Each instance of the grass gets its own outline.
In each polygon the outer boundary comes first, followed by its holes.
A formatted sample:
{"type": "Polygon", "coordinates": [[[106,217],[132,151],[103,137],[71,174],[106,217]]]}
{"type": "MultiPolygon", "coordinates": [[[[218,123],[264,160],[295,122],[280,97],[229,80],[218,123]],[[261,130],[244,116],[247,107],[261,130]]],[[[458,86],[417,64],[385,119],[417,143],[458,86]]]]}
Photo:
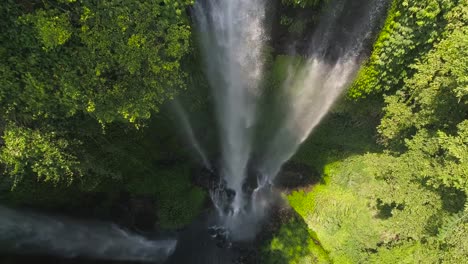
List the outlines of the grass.
{"type": "Polygon", "coordinates": [[[288,223],[284,224],[269,243],[263,249],[263,263],[272,264],[299,264],[322,263],[330,263],[327,253],[315,239],[313,232],[309,229],[304,221],[299,217],[293,217],[288,223]]]}

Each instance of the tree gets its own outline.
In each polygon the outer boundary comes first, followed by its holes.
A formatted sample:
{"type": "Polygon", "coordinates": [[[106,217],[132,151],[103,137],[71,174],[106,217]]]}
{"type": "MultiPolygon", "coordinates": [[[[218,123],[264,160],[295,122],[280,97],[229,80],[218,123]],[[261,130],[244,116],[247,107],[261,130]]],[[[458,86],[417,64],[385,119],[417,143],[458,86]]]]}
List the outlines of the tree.
{"type": "Polygon", "coordinates": [[[116,122],[138,127],[154,113],[159,111],[160,105],[184,88],[186,75],[182,68],[182,61],[189,52],[190,40],[190,27],[184,9],[192,3],[188,0],[158,1],[140,1],[49,0],[40,2],[8,1],[0,7],[1,22],[0,73],[0,132],[4,140],[0,144],[1,160],[9,175],[14,176],[21,173],[31,173],[43,180],[55,180],[88,173],[84,161],[90,152],[86,147],[103,132],[95,129],[97,122],[103,127],[116,122]]]}
{"type": "Polygon", "coordinates": [[[394,91],[403,84],[404,78],[410,78],[416,71],[410,66],[415,63],[439,41],[445,25],[447,24],[446,15],[460,1],[442,0],[392,0],[392,5],[389,11],[383,28],[374,44],[372,54],[360,71],[357,78],[353,84],[349,91],[349,96],[353,98],[357,98],[365,96],[372,93],[383,93],[387,91],[394,91]]]}
{"type": "Polygon", "coordinates": [[[3,137],[4,141],[4,146],[1,150],[0,155],[0,162],[5,164],[9,175],[15,177],[15,181],[19,181],[23,177],[28,174],[34,173],[40,180],[58,182],[65,178],[69,182],[75,177],[82,176],[78,165],[79,163],[78,158],[69,153],[70,142],[63,138],[58,137],[55,132],[44,132],[37,130],[33,130],[11,124],[5,129],[3,137]]]}
{"type": "Polygon", "coordinates": [[[403,88],[393,95],[386,97],[387,105],[384,110],[385,115],[379,128],[381,134],[385,142],[406,138],[416,131],[425,128],[433,132],[440,130],[452,133],[456,132],[458,124],[466,118],[468,109],[468,81],[466,77],[468,73],[468,50],[468,11],[466,6],[461,4],[446,15],[446,19],[449,23],[442,35],[442,40],[425,56],[418,62],[410,67],[416,71],[412,78],[407,79],[403,88]]]}

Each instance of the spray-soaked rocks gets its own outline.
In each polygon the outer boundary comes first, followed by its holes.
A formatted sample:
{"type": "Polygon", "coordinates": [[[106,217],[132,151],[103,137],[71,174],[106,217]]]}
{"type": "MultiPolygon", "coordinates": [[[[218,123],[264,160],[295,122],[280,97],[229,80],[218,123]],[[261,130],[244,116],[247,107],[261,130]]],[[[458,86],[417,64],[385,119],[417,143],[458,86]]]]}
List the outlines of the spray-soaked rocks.
{"type": "Polygon", "coordinates": [[[281,170],[275,179],[274,186],[280,190],[288,192],[302,187],[306,187],[315,184],[319,182],[321,177],[319,173],[313,168],[305,164],[291,161],[283,165],[281,170]]]}
{"type": "Polygon", "coordinates": [[[191,169],[191,181],[194,185],[202,188],[206,190],[208,190],[212,189],[214,185],[218,184],[220,178],[217,172],[217,168],[214,167],[210,170],[206,168],[202,167],[196,167],[191,169]]]}

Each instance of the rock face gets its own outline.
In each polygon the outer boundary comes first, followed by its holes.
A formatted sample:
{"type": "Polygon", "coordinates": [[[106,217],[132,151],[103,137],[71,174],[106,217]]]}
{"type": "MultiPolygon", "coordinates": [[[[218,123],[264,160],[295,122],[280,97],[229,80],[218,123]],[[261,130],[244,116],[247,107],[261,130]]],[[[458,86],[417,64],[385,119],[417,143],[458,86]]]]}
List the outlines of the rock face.
{"type": "Polygon", "coordinates": [[[194,185],[202,188],[206,190],[210,190],[214,185],[214,184],[218,184],[219,180],[219,177],[217,172],[217,168],[213,168],[213,170],[211,171],[205,168],[193,168],[191,172],[191,180],[194,185]]]}
{"type": "Polygon", "coordinates": [[[274,183],[277,188],[284,192],[289,192],[294,190],[298,188],[305,187],[318,183],[320,180],[320,174],[313,168],[305,164],[290,161],[284,164],[280,172],[275,179],[274,183]]]}

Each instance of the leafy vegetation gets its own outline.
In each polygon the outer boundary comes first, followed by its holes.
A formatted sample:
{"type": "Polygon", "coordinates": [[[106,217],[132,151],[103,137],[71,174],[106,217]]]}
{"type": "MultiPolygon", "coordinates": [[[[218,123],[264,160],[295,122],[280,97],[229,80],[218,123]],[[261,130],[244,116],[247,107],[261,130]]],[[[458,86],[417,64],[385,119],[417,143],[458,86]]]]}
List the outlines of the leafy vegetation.
{"type": "MultiPolygon", "coordinates": [[[[2,202],[19,206],[23,205],[69,211],[66,207],[77,209],[88,206],[89,200],[98,199],[96,207],[109,207],[126,185],[132,185],[136,175],[147,175],[143,179],[151,179],[149,175],[156,177],[157,189],[149,194],[156,202],[159,221],[166,227],[179,227],[188,222],[199,212],[206,195],[200,190],[192,187],[186,171],[179,171],[155,173],[152,167],[157,160],[169,160],[185,155],[183,148],[174,143],[173,133],[167,135],[170,120],[156,116],[164,103],[186,88],[187,73],[184,69],[191,47],[191,26],[184,10],[193,3],[187,0],[161,1],[79,1],[71,0],[17,1],[7,0],[0,8],[1,21],[0,48],[0,182],[2,202]],[[170,143],[173,155],[162,154],[170,143]],[[158,137],[147,136],[159,129],[158,137]],[[153,125],[156,120],[165,122],[165,125],[153,125]]],[[[137,195],[141,190],[131,189],[131,195],[137,195]]]]}
{"type": "Polygon", "coordinates": [[[134,177],[127,187],[132,194],[148,195],[153,196],[157,199],[158,203],[157,213],[160,226],[164,228],[173,229],[182,227],[190,223],[197,215],[202,208],[206,198],[205,192],[198,187],[193,187],[190,182],[190,171],[186,168],[179,168],[168,170],[160,169],[152,175],[145,175],[145,177],[134,177]]]}
{"type": "Polygon", "coordinates": [[[421,1],[413,0],[391,0],[392,4],[383,28],[374,45],[372,54],[367,63],[361,70],[357,79],[349,92],[350,96],[356,98],[364,96],[371,93],[377,93],[390,90],[394,91],[402,85],[405,79],[412,76],[415,71],[411,66],[433,47],[435,43],[439,42],[448,18],[450,10],[455,7],[459,1],[462,6],[464,1],[440,0],[425,0],[421,1]]]}

